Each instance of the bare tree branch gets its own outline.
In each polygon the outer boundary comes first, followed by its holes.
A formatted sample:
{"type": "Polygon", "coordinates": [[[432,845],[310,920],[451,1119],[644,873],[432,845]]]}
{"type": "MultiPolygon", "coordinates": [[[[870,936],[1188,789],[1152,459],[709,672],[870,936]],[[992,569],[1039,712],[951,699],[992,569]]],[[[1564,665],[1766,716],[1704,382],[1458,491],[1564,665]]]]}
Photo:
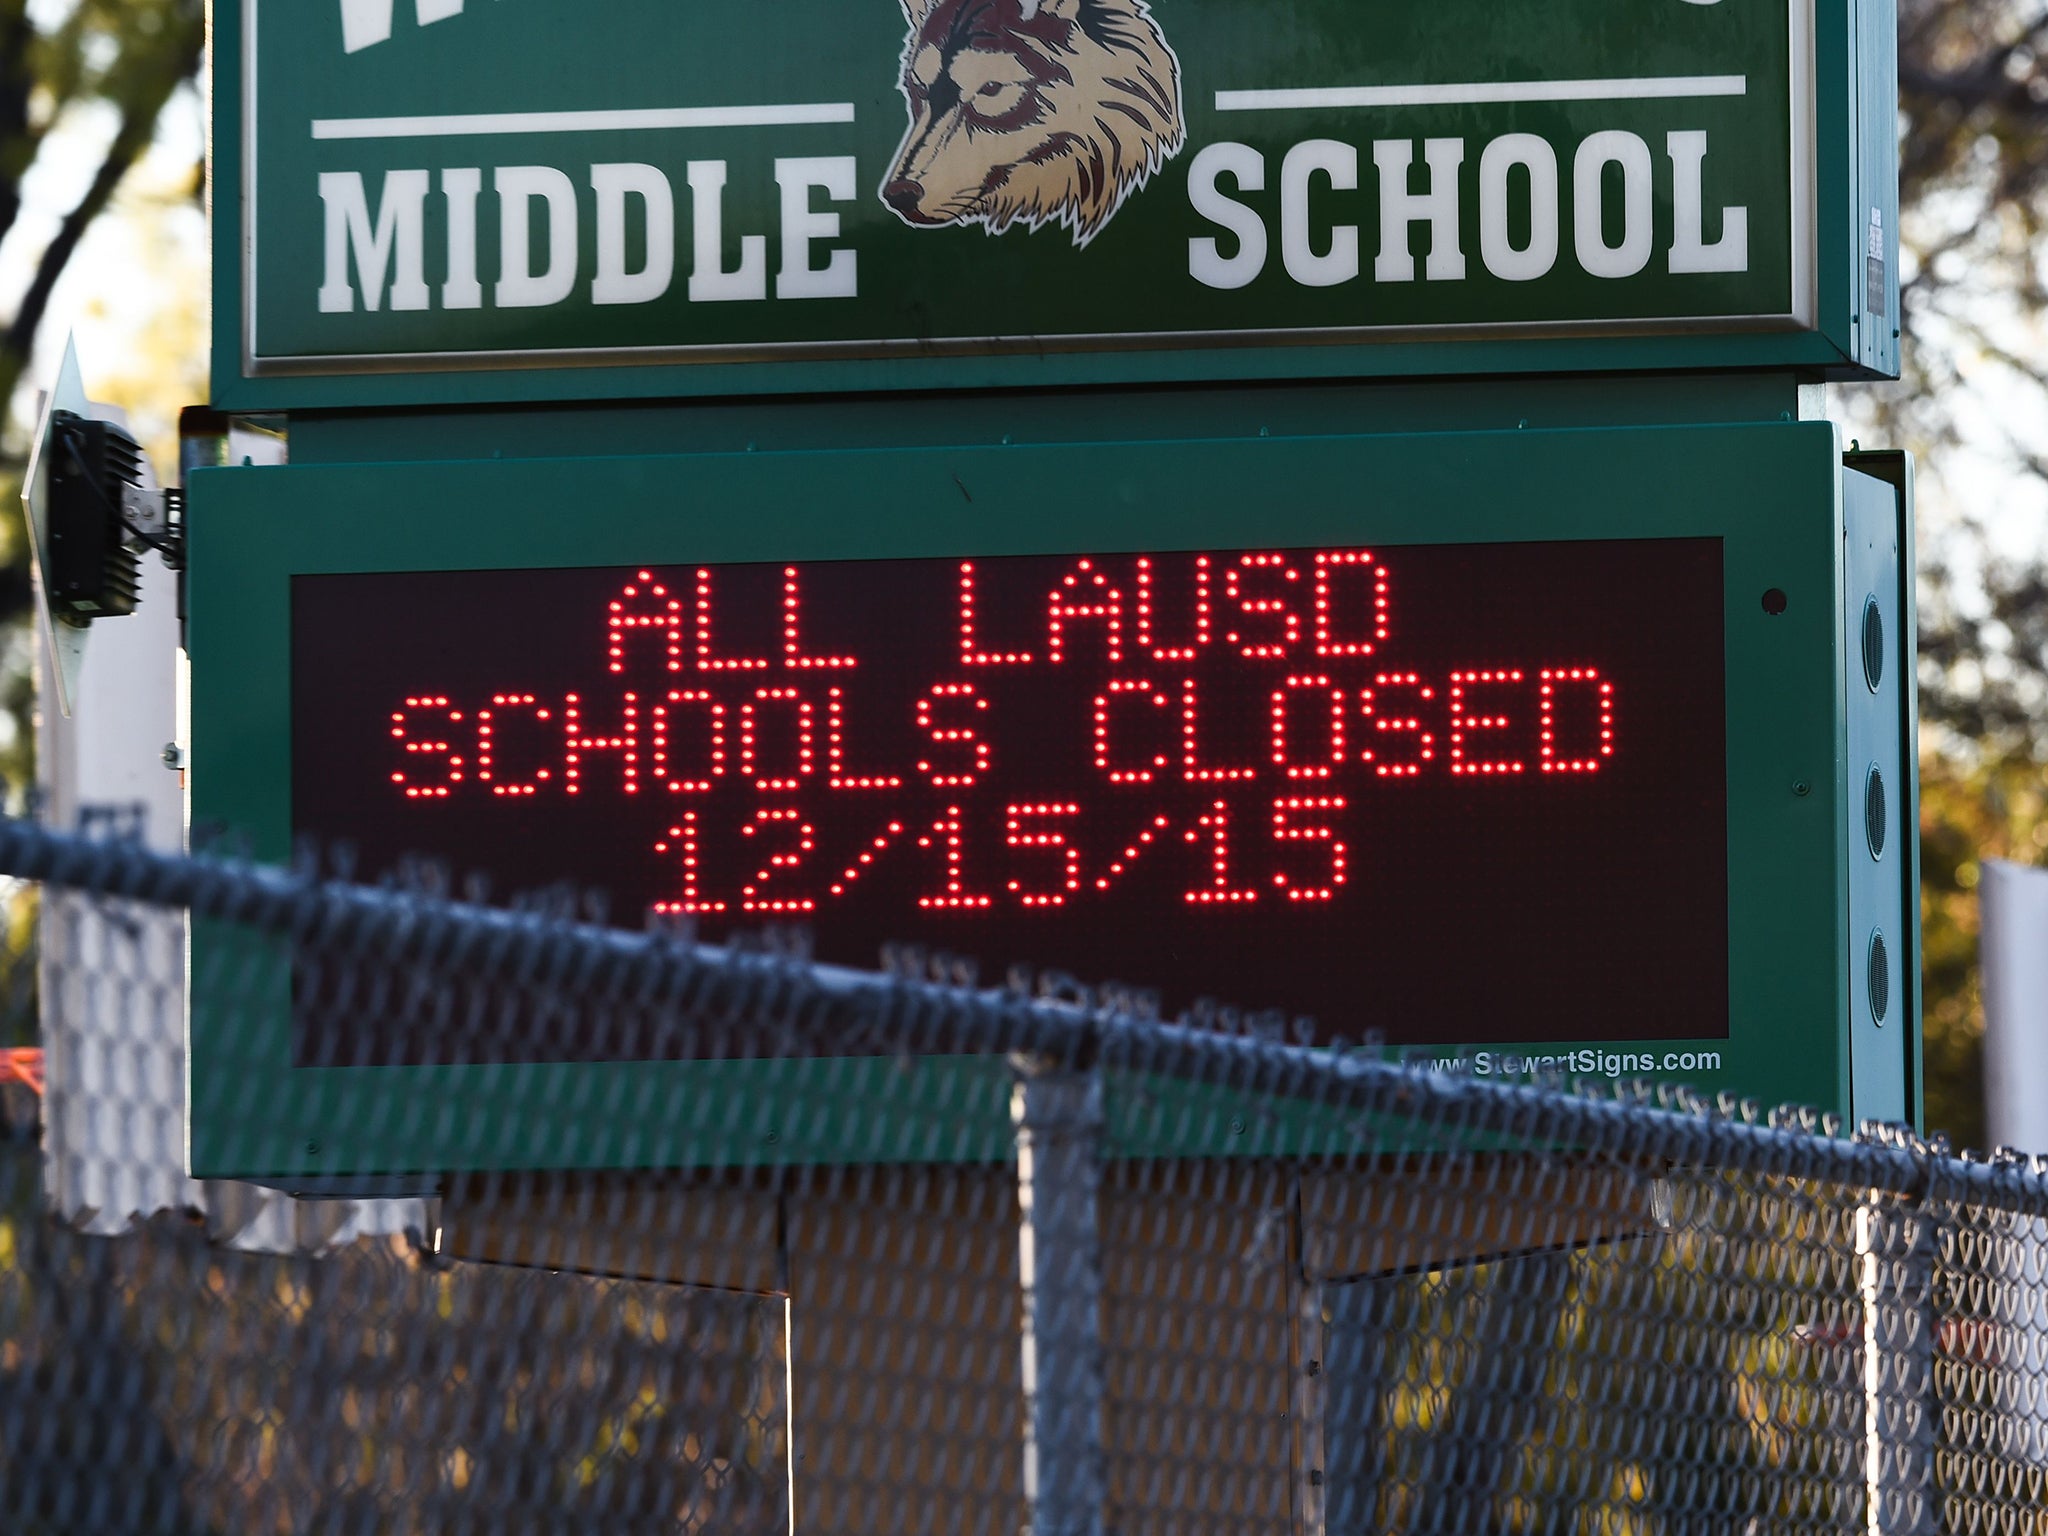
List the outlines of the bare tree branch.
{"type": "Polygon", "coordinates": [[[63,221],[58,232],[40,258],[36,271],[11,324],[0,338],[0,400],[8,397],[27,362],[55,284],[93,220],[103,211],[117,186],[146,146],[154,120],[153,112],[145,119],[134,109],[124,119],[87,191],[63,221]]]}
{"type": "Polygon", "coordinates": [[[26,0],[0,0],[0,239],[4,239],[18,217],[20,206],[20,178],[36,154],[36,138],[30,130],[29,112],[34,85],[31,59],[33,32],[26,10],[26,0]]]}
{"type": "Polygon", "coordinates": [[[0,402],[9,398],[28,361],[55,285],[93,221],[103,212],[121,181],[148,146],[164,104],[180,83],[197,72],[205,32],[196,15],[168,44],[162,65],[124,105],[119,127],[91,183],[38,261],[34,276],[0,342],[0,402]]]}

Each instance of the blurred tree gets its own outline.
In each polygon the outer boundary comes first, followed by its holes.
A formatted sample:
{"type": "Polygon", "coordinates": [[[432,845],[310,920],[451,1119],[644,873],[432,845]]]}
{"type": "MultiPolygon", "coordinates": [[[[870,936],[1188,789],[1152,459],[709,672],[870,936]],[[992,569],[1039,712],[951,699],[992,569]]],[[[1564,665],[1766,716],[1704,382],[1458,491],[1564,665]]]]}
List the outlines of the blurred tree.
{"type": "Polygon", "coordinates": [[[2048,790],[2039,761],[2022,753],[1966,765],[1947,753],[1933,753],[1922,761],[1922,908],[1926,1026],[1927,1122],[1946,1132],[1958,1146],[1986,1146],[1982,1083],[1982,1008],[1977,959],[1980,924],[1978,894],[1983,859],[2002,858],[2025,863],[2041,863],[2048,848],[2048,790]]]}
{"type": "Polygon", "coordinates": [[[1981,1013],[1977,976],[1977,878],[1984,856],[2042,862],[2048,839],[2042,770],[2048,765],[2048,565],[2038,553],[2011,554],[2015,506],[1973,504],[1947,470],[1966,447],[2014,487],[2039,482],[2048,468],[2048,350],[2040,329],[2048,297],[2040,240],[2048,220],[2048,6],[2032,0],[1900,0],[1902,302],[1906,373],[1899,385],[1872,392],[1870,415],[1883,440],[1914,448],[1923,463],[1921,605],[1923,927],[1928,1123],[1963,1145],[1983,1145],[1981,1013]]]}
{"type": "MultiPolygon", "coordinates": [[[[20,520],[21,444],[7,439],[7,408],[29,364],[58,279],[153,139],[159,117],[174,92],[197,75],[205,39],[205,0],[59,0],[31,6],[30,0],[0,0],[0,242],[42,235],[23,223],[23,184],[61,125],[96,110],[110,121],[94,170],[28,264],[29,279],[11,313],[0,308],[0,710],[11,730],[0,731],[0,795],[33,779],[34,675],[25,619],[31,598],[27,543],[20,520]]],[[[11,887],[0,893],[0,956],[28,953],[34,930],[34,891],[11,887]]],[[[31,1006],[0,1009],[0,1044],[26,1043],[34,1027],[31,1006]]],[[[171,390],[190,387],[191,364],[204,362],[195,327],[188,327],[186,367],[165,370],[171,390]]],[[[124,378],[115,402],[132,406],[149,391],[124,378]]],[[[186,195],[199,189],[196,168],[186,195]]]]}
{"type": "MultiPolygon", "coordinates": [[[[148,241],[166,198],[195,198],[200,188],[200,167],[138,197],[130,175],[150,145],[166,102],[197,76],[206,32],[203,0],[0,0],[0,241],[20,248],[27,279],[11,312],[0,306],[0,713],[0,781],[0,785],[25,785],[33,777],[33,669],[25,619],[31,594],[18,497],[24,442],[7,434],[7,407],[30,364],[56,285],[94,223],[113,208],[134,222],[148,241]],[[24,219],[23,183],[40,164],[75,155],[88,144],[90,172],[60,203],[60,216],[24,219]]],[[[114,377],[96,369],[96,395],[127,407],[145,438],[175,416],[177,406],[203,387],[203,280],[194,273],[189,302],[138,342],[114,377]]],[[[156,261],[172,242],[157,240],[143,248],[142,260],[156,261]]],[[[163,443],[149,444],[162,465],[163,443]]]]}
{"type": "Polygon", "coordinates": [[[92,223],[106,210],[117,187],[151,142],[161,110],[180,84],[196,76],[205,39],[204,0],[78,0],[55,26],[39,30],[27,0],[0,0],[0,241],[8,238],[22,211],[21,184],[67,107],[103,101],[115,114],[115,126],[95,172],[38,257],[30,283],[0,333],[0,403],[9,399],[29,362],[54,286],[92,223]]]}
{"type": "MultiPolygon", "coordinates": [[[[1957,424],[1949,409],[1954,391],[1985,365],[2006,369],[2038,386],[2047,381],[2041,357],[2028,355],[2032,323],[2048,303],[2048,287],[2036,249],[2048,207],[2048,8],[2034,0],[1900,0],[1900,41],[1902,302],[1908,339],[1905,380],[1884,394],[1894,420],[1925,445],[1953,442],[1957,424]]],[[[2014,437],[2005,444],[2038,469],[2037,454],[2014,437]]]]}

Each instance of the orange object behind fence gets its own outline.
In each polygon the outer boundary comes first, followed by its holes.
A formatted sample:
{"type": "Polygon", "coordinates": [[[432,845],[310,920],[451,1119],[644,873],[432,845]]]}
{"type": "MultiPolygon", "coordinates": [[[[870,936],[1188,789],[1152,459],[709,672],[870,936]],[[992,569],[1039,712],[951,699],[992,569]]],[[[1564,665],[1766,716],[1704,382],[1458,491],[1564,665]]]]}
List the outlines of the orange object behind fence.
{"type": "Polygon", "coordinates": [[[24,1084],[40,1096],[44,1090],[44,1051],[40,1048],[0,1048],[0,1083],[16,1081],[24,1084]]]}

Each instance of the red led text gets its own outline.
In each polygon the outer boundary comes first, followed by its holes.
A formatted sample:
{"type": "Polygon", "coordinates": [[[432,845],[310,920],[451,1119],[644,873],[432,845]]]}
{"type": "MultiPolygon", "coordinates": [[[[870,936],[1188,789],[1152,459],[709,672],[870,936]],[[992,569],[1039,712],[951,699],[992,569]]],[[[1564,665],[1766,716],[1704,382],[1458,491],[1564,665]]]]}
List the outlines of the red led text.
{"type": "Polygon", "coordinates": [[[1403,638],[1399,552],[1335,549],[931,561],[927,611],[879,615],[858,605],[858,564],[634,570],[591,615],[582,687],[534,687],[508,659],[503,687],[466,697],[432,688],[390,702],[388,793],[422,806],[501,805],[530,815],[602,801],[642,807],[645,839],[619,855],[660,861],[663,912],[804,918],[888,885],[930,913],[1046,912],[1115,904],[1140,891],[1184,909],[1329,908],[1371,873],[1374,819],[1409,816],[1438,797],[1595,794],[1620,755],[1626,717],[1612,657],[1552,653],[1539,633],[1508,654],[1421,653],[1403,638]]]}

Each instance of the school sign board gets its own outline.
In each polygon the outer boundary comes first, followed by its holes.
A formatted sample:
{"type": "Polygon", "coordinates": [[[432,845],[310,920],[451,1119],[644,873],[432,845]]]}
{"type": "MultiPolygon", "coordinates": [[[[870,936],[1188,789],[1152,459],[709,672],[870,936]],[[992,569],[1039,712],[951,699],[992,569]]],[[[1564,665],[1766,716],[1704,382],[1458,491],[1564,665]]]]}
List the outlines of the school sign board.
{"type": "MultiPolygon", "coordinates": [[[[715,942],[773,922],[805,924],[821,960],[871,967],[884,943],[1152,983],[1175,1014],[1204,997],[1310,1018],[1325,1044],[1378,1032],[1401,1052],[1493,1079],[1651,1076],[1895,1120],[1910,1114],[1916,1077],[1910,559],[1901,498],[1843,463],[1832,427],[1784,422],[1725,426],[1071,442],[205,470],[192,478],[192,815],[246,829],[258,857],[284,858],[297,837],[349,841],[372,870],[419,853],[508,889],[604,887],[620,922],[666,912],[715,942]]],[[[283,1180],[465,1168],[1001,1158],[1010,1137],[1005,1064],[976,1057],[746,1059],[705,1038],[623,1045],[605,1026],[450,1012],[434,995],[323,1007],[278,961],[274,1007],[195,984],[191,1029],[194,1170],[283,1180]]],[[[1226,1086],[1118,1082],[1109,1091],[1110,1143],[1121,1156],[1267,1154],[1314,1147],[1324,1126],[1226,1086]]],[[[194,933],[216,976],[238,942],[217,923],[194,933]]]]}
{"type": "Polygon", "coordinates": [[[216,404],[234,410],[919,387],[1629,368],[1779,368],[1850,377],[1895,374],[1897,299],[1893,20],[1880,0],[1574,0],[1512,8],[1487,0],[1273,0],[1225,5],[1169,0],[790,0],[771,9],[645,0],[227,0],[215,16],[216,404]]]}

